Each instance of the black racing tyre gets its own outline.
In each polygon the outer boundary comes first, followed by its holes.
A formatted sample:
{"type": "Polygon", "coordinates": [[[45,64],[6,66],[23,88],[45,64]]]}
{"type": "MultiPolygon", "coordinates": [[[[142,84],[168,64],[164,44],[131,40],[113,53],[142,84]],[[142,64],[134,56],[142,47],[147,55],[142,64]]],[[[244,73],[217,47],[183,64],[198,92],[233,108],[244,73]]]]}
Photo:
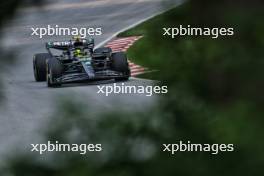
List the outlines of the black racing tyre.
{"type": "Polygon", "coordinates": [[[38,82],[46,81],[46,60],[47,60],[51,57],[49,53],[38,53],[40,54],[35,54],[33,57],[33,68],[35,80],[38,82]]]}
{"type": "Polygon", "coordinates": [[[112,49],[108,47],[100,47],[102,48],[98,48],[93,51],[93,53],[112,53],[112,49]]]}
{"type": "Polygon", "coordinates": [[[130,75],[130,71],[128,61],[125,53],[123,52],[116,52],[118,53],[113,53],[112,56],[112,69],[115,71],[123,73],[123,76],[121,77],[115,78],[116,81],[124,81],[129,79],[130,75]]]}
{"type": "Polygon", "coordinates": [[[55,58],[50,58],[47,62],[47,73],[46,77],[47,81],[47,86],[50,87],[57,87],[61,86],[61,82],[57,80],[57,79],[61,77],[63,72],[63,66],[59,60],[55,58]]]}

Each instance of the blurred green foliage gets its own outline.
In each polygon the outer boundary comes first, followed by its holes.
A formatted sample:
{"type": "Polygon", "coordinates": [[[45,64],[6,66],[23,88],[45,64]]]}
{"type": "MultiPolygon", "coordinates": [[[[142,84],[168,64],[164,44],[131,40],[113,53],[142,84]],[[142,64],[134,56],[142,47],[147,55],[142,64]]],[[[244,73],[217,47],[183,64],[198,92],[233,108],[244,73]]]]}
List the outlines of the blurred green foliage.
{"type": "MultiPolygon", "coordinates": [[[[30,6],[35,5],[40,6],[46,0],[9,0],[7,1],[1,1],[0,4],[0,40],[2,37],[2,28],[4,28],[6,23],[14,18],[19,7],[20,7],[26,4],[26,5],[30,6]]],[[[0,47],[0,102],[1,104],[5,97],[4,95],[5,93],[4,91],[4,87],[1,80],[1,72],[4,71],[3,67],[5,66],[3,65],[9,64],[14,61],[15,57],[14,56],[14,52],[7,51],[0,47]]],[[[0,45],[1,47],[1,43],[0,45]]]]}
{"type": "Polygon", "coordinates": [[[7,1],[1,1],[0,4],[1,11],[0,12],[0,28],[3,28],[4,23],[7,21],[12,19],[16,13],[19,7],[27,5],[27,6],[38,5],[42,5],[45,0],[9,0],[7,1]]]}
{"type": "Polygon", "coordinates": [[[264,30],[264,14],[262,1],[232,1],[192,0],[131,30],[120,35],[144,35],[144,37],[129,50],[129,56],[139,63],[154,69],[159,69],[157,77],[164,84],[169,86],[169,93],[160,99],[155,107],[144,112],[123,112],[119,109],[114,112],[105,112],[101,114],[92,115],[87,107],[83,107],[77,102],[65,101],[54,116],[51,126],[47,131],[47,139],[71,143],[102,143],[105,151],[84,156],[72,153],[53,153],[47,156],[27,155],[15,158],[7,162],[8,164],[1,175],[8,173],[15,176],[85,176],[89,175],[104,176],[141,176],[175,175],[216,176],[240,175],[247,176],[261,176],[264,172],[263,165],[264,161],[263,120],[264,112],[262,107],[264,98],[263,92],[264,78],[263,60],[264,30]],[[183,37],[175,39],[164,38],[162,28],[179,24],[196,26],[217,27],[227,26],[235,28],[235,35],[231,37],[221,37],[217,40],[206,37],[183,37]],[[188,141],[195,143],[231,143],[235,145],[235,152],[225,152],[214,155],[204,152],[188,152],[178,153],[173,156],[168,153],[162,152],[162,143],[178,143],[179,140],[188,141]]]}

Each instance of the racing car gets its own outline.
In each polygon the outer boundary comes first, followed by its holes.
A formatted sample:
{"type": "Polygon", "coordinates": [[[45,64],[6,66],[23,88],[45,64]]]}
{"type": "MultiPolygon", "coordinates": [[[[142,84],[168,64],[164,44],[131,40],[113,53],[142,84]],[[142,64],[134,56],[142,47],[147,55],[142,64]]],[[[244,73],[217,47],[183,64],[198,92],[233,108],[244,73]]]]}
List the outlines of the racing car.
{"type": "Polygon", "coordinates": [[[46,43],[47,53],[39,53],[34,55],[33,60],[34,77],[37,82],[42,82],[46,81],[48,87],[56,87],[60,86],[65,83],[69,83],[80,82],[91,80],[114,79],[117,81],[124,81],[129,79],[130,75],[130,71],[127,58],[125,52],[112,52],[111,48],[105,47],[95,49],[94,39],[82,39],[77,37],[71,40],[59,42],[50,42],[46,43]],[[53,54],[51,50],[55,50],[60,51],[58,55],[53,54]]]}

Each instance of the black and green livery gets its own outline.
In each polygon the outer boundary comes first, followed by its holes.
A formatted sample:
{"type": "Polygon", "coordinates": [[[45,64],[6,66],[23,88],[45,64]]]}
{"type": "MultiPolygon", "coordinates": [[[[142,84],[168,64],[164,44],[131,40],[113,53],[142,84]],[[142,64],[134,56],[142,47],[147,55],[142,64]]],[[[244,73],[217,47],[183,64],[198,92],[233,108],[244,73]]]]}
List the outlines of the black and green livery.
{"type": "Polygon", "coordinates": [[[33,60],[33,64],[35,80],[39,82],[43,81],[47,81],[48,87],[53,87],[60,86],[65,83],[81,82],[85,81],[94,80],[107,79],[124,80],[128,80],[130,76],[130,71],[127,58],[125,52],[112,52],[111,48],[105,47],[94,49],[94,39],[79,39],[77,40],[73,40],[58,42],[50,42],[46,43],[47,53],[39,53],[34,55],[33,60]],[[53,49],[63,52],[59,55],[56,55],[52,53],[53,49]]]}

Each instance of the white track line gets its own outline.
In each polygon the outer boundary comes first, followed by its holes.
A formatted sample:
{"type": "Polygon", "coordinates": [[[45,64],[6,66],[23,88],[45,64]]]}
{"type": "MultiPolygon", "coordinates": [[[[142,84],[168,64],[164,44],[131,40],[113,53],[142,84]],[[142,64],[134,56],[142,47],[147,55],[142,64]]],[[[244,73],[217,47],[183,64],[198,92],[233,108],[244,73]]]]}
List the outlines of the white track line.
{"type": "Polygon", "coordinates": [[[133,23],[133,24],[123,28],[124,29],[122,29],[118,31],[102,42],[97,45],[96,44],[96,48],[102,47],[103,46],[108,42],[114,38],[119,34],[136,26],[152,18],[161,14],[174,8],[178,6],[184,2],[184,0],[180,2],[179,3],[174,5],[170,8],[169,9],[165,9],[150,16],[138,21],[138,22],[133,23]]]}

